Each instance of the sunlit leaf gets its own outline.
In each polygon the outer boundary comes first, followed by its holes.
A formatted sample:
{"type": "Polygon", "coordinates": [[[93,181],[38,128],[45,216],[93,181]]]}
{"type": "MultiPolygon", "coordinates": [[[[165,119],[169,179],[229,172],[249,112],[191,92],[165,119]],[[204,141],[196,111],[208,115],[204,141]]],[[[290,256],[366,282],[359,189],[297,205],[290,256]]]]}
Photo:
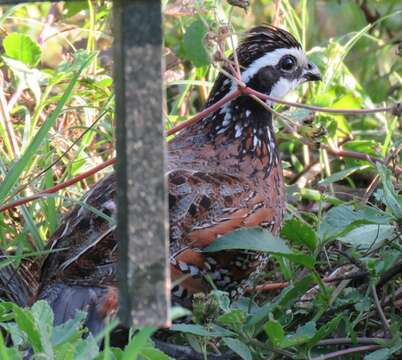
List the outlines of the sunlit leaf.
{"type": "Polygon", "coordinates": [[[37,65],[40,59],[42,51],[38,43],[34,41],[31,37],[25,34],[13,32],[9,34],[4,38],[3,42],[3,46],[5,50],[5,55],[16,60],[18,60],[25,64],[29,66],[33,66],[37,65]]]}
{"type": "Polygon", "coordinates": [[[206,34],[207,30],[203,22],[198,19],[191,23],[191,24],[186,30],[184,37],[183,42],[185,57],[193,63],[197,67],[201,67],[209,64],[209,57],[207,52],[204,46],[203,40],[206,34]]]}

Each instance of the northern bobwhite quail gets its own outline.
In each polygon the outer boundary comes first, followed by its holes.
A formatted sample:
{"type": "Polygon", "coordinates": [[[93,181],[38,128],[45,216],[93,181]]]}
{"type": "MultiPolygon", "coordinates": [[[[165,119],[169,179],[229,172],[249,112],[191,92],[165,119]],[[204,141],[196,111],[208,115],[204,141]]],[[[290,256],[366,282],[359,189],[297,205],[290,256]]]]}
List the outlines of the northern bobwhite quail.
{"type": "MultiPolygon", "coordinates": [[[[170,233],[170,257],[172,281],[182,278],[184,274],[191,275],[172,289],[173,302],[190,303],[192,295],[198,292],[207,292],[210,288],[204,276],[208,273],[219,289],[227,291],[232,298],[241,293],[251,276],[263,268],[266,263],[266,256],[257,252],[234,250],[208,254],[199,251],[222,235],[242,227],[262,226],[276,234],[280,229],[285,209],[285,198],[283,177],[273,129],[271,113],[249,96],[240,96],[194,125],[182,131],[169,142],[167,148],[167,172],[169,195],[170,233]]],[[[116,182],[113,173],[95,185],[81,200],[89,206],[76,206],[64,219],[49,243],[49,248],[57,251],[50,254],[43,264],[37,299],[47,299],[55,313],[55,323],[59,324],[74,316],[76,309],[85,309],[88,313],[86,325],[95,334],[103,327],[103,318],[117,307],[116,284],[116,262],[118,254],[118,242],[114,226],[104,217],[99,216],[89,209],[93,207],[109,216],[114,216],[116,208],[115,202],[116,182]]],[[[308,60],[299,43],[290,33],[272,26],[258,26],[248,32],[237,49],[242,81],[252,88],[275,97],[282,97],[301,83],[312,80],[320,80],[320,74],[316,66],[308,60]]],[[[216,80],[206,105],[210,106],[237,87],[230,79],[221,73],[216,80]]]]}

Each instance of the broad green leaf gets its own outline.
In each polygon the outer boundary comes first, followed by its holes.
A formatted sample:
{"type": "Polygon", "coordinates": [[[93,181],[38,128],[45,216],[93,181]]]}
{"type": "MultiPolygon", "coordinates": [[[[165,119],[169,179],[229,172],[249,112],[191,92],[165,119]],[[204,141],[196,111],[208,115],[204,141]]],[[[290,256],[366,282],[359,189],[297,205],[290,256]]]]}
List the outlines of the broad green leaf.
{"type": "Polygon", "coordinates": [[[270,313],[274,312],[278,308],[282,309],[289,308],[291,304],[299,300],[300,296],[302,295],[314,285],[317,283],[315,274],[309,274],[299,281],[291,285],[287,288],[283,290],[277,299],[273,302],[268,302],[256,311],[256,313],[248,320],[246,324],[250,327],[257,325],[259,323],[267,321],[270,313]]]}
{"type": "Polygon", "coordinates": [[[281,238],[275,237],[269,232],[261,228],[257,227],[255,228],[245,228],[234,231],[217,239],[209,246],[203,249],[204,252],[215,252],[223,250],[234,249],[250,250],[270,253],[277,255],[284,256],[297,263],[313,269],[315,261],[313,257],[300,253],[292,251],[281,238]]]}
{"type": "Polygon", "coordinates": [[[11,335],[12,343],[16,346],[23,345],[26,340],[26,334],[20,329],[16,323],[12,322],[7,322],[9,323],[2,323],[1,326],[3,328],[11,335]]]}
{"type": "Polygon", "coordinates": [[[284,340],[285,334],[284,330],[281,324],[276,320],[269,320],[265,325],[264,327],[265,331],[274,347],[279,347],[281,342],[284,340]]]}
{"type": "Polygon", "coordinates": [[[317,237],[313,229],[307,224],[303,223],[296,218],[294,218],[286,221],[281,232],[281,236],[287,239],[295,244],[303,245],[307,247],[312,251],[316,250],[317,244],[317,237]]]}
{"type": "Polygon", "coordinates": [[[214,296],[217,301],[219,306],[222,311],[226,312],[230,311],[230,300],[228,295],[226,292],[215,289],[211,292],[214,296]]]}
{"type": "Polygon", "coordinates": [[[347,177],[351,175],[357,171],[361,171],[366,169],[369,168],[369,165],[363,165],[361,166],[357,166],[346,169],[335,173],[328,177],[323,180],[320,181],[319,184],[322,185],[333,183],[342,180],[347,177]]]}
{"type": "Polygon", "coordinates": [[[5,51],[5,55],[9,57],[20,61],[29,66],[36,66],[40,60],[41,55],[42,51],[38,43],[31,39],[31,37],[25,34],[13,32],[6,36],[3,41],[3,46],[5,51]]]}
{"type": "Polygon", "coordinates": [[[53,328],[53,332],[52,341],[53,346],[56,346],[64,342],[68,341],[75,336],[81,336],[82,331],[80,329],[86,317],[86,313],[82,311],[77,311],[75,315],[74,319],[71,319],[64,323],[53,328]]]}
{"type": "Polygon", "coordinates": [[[78,1],[66,1],[63,7],[63,15],[66,17],[71,17],[75,15],[81,11],[84,10],[88,9],[88,2],[86,0],[82,0],[78,1]]]}
{"type": "Polygon", "coordinates": [[[364,356],[364,360],[389,360],[392,354],[390,350],[391,349],[385,348],[384,349],[380,349],[370,353],[364,356]]]}
{"type": "Polygon", "coordinates": [[[23,309],[16,305],[14,305],[13,310],[16,322],[20,329],[26,333],[28,337],[30,343],[35,353],[42,352],[42,348],[41,337],[40,332],[37,326],[34,318],[30,311],[23,309]]]}
{"type": "Polygon", "coordinates": [[[242,310],[238,309],[234,309],[227,313],[220,315],[216,320],[219,324],[223,325],[233,330],[239,330],[246,320],[246,315],[242,310]]]}
{"type": "Polygon", "coordinates": [[[250,250],[273,253],[280,255],[290,254],[293,252],[282,239],[275,237],[269,232],[261,228],[255,227],[257,228],[243,228],[232,232],[219,238],[210,245],[202,250],[205,252],[215,252],[223,250],[234,249],[250,250]]]}
{"type": "Polygon", "coordinates": [[[370,248],[375,249],[382,245],[383,242],[388,239],[392,239],[396,234],[394,225],[389,225],[367,224],[354,229],[343,236],[339,237],[339,240],[346,242],[350,244],[354,247],[360,249],[366,249],[370,248]]]}
{"type": "MultiPolygon", "coordinates": [[[[361,224],[365,224],[375,222],[374,211],[371,211],[372,216],[371,216],[370,220],[367,215],[371,212],[364,210],[354,210],[352,206],[346,205],[342,205],[333,208],[328,211],[324,217],[319,230],[319,234],[322,241],[327,241],[332,240],[347,233],[361,224]]],[[[379,221],[383,221],[382,217],[378,216],[379,221]]]]}
{"type": "Polygon", "coordinates": [[[175,320],[179,318],[191,315],[191,311],[185,308],[179,306],[175,306],[171,308],[171,312],[170,315],[172,320],[175,320]]]}
{"type": "Polygon", "coordinates": [[[308,341],[308,345],[310,349],[311,348],[316,345],[319,341],[328,336],[332,335],[338,326],[344,315],[345,314],[339,314],[333,318],[328,322],[322,326],[321,326],[319,330],[315,332],[314,336],[308,341]]]}
{"type": "Polygon", "coordinates": [[[394,216],[398,219],[402,219],[402,204],[397,194],[394,189],[391,179],[391,174],[390,170],[386,168],[383,164],[377,164],[377,168],[383,185],[384,195],[384,201],[394,216]]]}
{"type": "Polygon", "coordinates": [[[140,353],[140,355],[141,357],[147,360],[173,360],[173,359],[158,349],[154,348],[156,347],[146,346],[145,349],[144,347],[140,353]]]}
{"type": "Polygon", "coordinates": [[[252,355],[249,349],[246,344],[237,339],[231,338],[223,338],[223,342],[233,351],[239,355],[243,360],[252,360],[252,355]]]}
{"type": "Polygon", "coordinates": [[[126,346],[122,360],[136,360],[141,351],[144,349],[153,333],[157,330],[155,327],[142,327],[138,332],[130,341],[128,345],[126,346]]]}
{"type": "Polygon", "coordinates": [[[51,339],[53,330],[53,312],[48,303],[44,300],[40,300],[35,303],[31,308],[31,312],[34,318],[39,331],[43,352],[47,354],[49,357],[53,357],[53,348],[51,343],[51,339]]]}
{"type": "Polygon", "coordinates": [[[307,342],[314,337],[314,336],[316,332],[316,325],[314,321],[309,321],[309,322],[299,327],[295,333],[290,335],[287,335],[283,340],[280,345],[283,348],[291,347],[303,344],[307,342]]]}
{"type": "Polygon", "coordinates": [[[94,359],[99,353],[99,347],[91,333],[84,339],[80,338],[77,343],[76,349],[75,351],[74,360],[81,360],[94,359]]]}
{"type": "Polygon", "coordinates": [[[183,41],[184,51],[186,59],[190,60],[196,67],[200,67],[205,66],[209,64],[209,57],[207,52],[204,46],[203,40],[207,32],[207,29],[204,24],[201,20],[198,19],[193,22],[190,25],[186,30],[183,41]]]}
{"type": "Polygon", "coordinates": [[[5,360],[22,360],[22,356],[17,350],[17,348],[13,347],[7,347],[4,341],[3,335],[0,331],[0,359],[5,360]]]}
{"type": "MultiPolygon", "coordinates": [[[[382,155],[375,150],[379,145],[373,140],[354,140],[344,144],[343,147],[345,150],[349,150],[359,152],[378,157],[382,155]]],[[[350,158],[345,158],[345,162],[348,167],[367,165],[372,166],[372,163],[367,160],[363,160],[350,158]]]]}
{"type": "Polygon", "coordinates": [[[200,336],[205,337],[222,337],[233,336],[234,334],[230,331],[216,325],[212,326],[211,329],[207,329],[200,325],[192,324],[175,324],[169,329],[172,331],[182,332],[200,336]]]}

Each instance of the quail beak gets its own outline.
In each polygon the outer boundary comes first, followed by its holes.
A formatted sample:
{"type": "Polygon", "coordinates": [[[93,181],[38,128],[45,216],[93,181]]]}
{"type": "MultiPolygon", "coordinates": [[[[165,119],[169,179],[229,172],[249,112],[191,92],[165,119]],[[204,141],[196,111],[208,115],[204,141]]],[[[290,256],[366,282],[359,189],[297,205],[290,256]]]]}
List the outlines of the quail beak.
{"type": "Polygon", "coordinates": [[[319,70],[317,66],[314,64],[310,62],[309,62],[306,69],[304,71],[303,77],[305,80],[306,81],[318,81],[322,80],[322,78],[319,70]]]}

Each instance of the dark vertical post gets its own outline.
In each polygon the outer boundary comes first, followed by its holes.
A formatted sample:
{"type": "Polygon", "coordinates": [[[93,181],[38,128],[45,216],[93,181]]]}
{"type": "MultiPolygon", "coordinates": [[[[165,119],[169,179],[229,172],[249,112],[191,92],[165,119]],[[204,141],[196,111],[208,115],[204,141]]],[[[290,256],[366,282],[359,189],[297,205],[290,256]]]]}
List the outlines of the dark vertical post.
{"type": "Polygon", "coordinates": [[[164,141],[162,119],[162,28],[161,5],[159,0],[114,0],[114,7],[116,116],[117,114],[117,160],[118,198],[118,235],[121,246],[119,274],[120,280],[120,319],[127,324],[167,325],[168,319],[170,286],[168,274],[167,217],[167,204],[164,174],[164,141]]]}

